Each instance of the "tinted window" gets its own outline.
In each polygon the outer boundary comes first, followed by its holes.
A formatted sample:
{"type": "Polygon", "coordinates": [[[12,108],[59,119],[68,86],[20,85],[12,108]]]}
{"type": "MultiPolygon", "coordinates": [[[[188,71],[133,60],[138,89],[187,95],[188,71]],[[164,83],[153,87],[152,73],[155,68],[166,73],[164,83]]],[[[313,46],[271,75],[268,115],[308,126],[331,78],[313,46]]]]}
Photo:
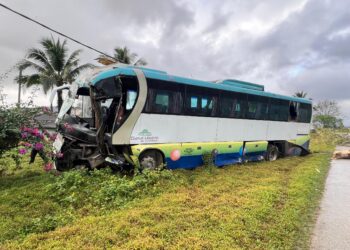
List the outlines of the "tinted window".
{"type": "Polygon", "coordinates": [[[289,111],[289,121],[296,121],[298,115],[297,111],[298,107],[298,103],[290,101],[292,102],[290,102],[289,111]]]}
{"type": "Polygon", "coordinates": [[[187,86],[186,94],[185,107],[185,113],[189,115],[207,116],[210,117],[216,116],[216,115],[218,96],[215,90],[203,88],[198,88],[190,86],[187,86]]]}
{"type": "Polygon", "coordinates": [[[311,104],[309,104],[299,103],[298,113],[298,117],[297,121],[299,122],[308,123],[311,121],[312,112],[312,108],[311,104]]]}
{"type": "Polygon", "coordinates": [[[269,118],[269,119],[275,121],[288,121],[289,113],[289,101],[272,98],[270,99],[269,118]]]}
{"type": "Polygon", "coordinates": [[[183,105],[183,86],[179,85],[175,83],[151,79],[147,79],[148,85],[148,92],[146,104],[143,112],[153,113],[172,114],[181,114],[183,105]]]}
{"type": "Polygon", "coordinates": [[[121,87],[122,87],[120,83],[115,77],[111,77],[111,78],[102,79],[94,85],[96,96],[96,98],[105,99],[109,98],[120,97],[122,93],[121,87]]]}
{"type": "Polygon", "coordinates": [[[248,99],[247,103],[248,107],[246,114],[246,117],[249,119],[256,119],[263,120],[268,119],[268,98],[260,96],[250,95],[248,95],[248,99]]]}
{"type": "Polygon", "coordinates": [[[220,98],[220,110],[219,114],[221,117],[234,118],[244,118],[244,112],[246,104],[246,96],[247,95],[238,93],[230,92],[223,92],[220,98]]]}

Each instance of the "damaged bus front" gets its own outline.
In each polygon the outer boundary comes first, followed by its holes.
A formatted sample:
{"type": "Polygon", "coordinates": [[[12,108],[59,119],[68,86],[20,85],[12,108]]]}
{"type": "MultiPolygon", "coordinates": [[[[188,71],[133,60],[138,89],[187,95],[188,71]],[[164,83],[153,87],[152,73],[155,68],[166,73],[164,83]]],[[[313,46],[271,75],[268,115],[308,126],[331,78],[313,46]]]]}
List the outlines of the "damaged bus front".
{"type": "Polygon", "coordinates": [[[124,68],[124,70],[113,68],[115,69],[95,73],[88,77],[78,80],[67,88],[69,89],[68,94],[59,112],[56,122],[58,131],[58,135],[54,145],[57,152],[63,153],[63,157],[56,160],[56,168],[61,171],[70,169],[79,166],[85,166],[89,168],[101,167],[108,164],[119,166],[125,165],[127,163],[134,164],[129,157],[129,150],[127,146],[129,142],[123,135],[133,127],[133,122],[128,120],[138,116],[142,109],[145,97],[141,100],[139,93],[140,88],[147,92],[146,86],[140,87],[140,83],[145,84],[146,81],[141,70],[124,68]],[[141,101],[141,105],[136,105],[137,101],[141,101]],[[127,70],[126,74],[122,73],[127,70]],[[138,110],[134,110],[139,106],[138,110]]]}

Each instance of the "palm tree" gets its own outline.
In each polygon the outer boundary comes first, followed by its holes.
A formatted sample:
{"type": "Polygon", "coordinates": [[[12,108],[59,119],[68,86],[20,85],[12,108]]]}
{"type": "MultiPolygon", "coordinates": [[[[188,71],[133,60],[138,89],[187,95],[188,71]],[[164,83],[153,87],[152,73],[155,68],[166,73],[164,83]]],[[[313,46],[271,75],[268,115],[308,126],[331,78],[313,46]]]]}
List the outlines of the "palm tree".
{"type": "Polygon", "coordinates": [[[147,63],[143,58],[139,58],[137,54],[135,53],[131,53],[129,49],[125,46],[123,47],[117,47],[114,49],[114,53],[113,58],[109,57],[105,55],[100,55],[96,60],[100,63],[104,65],[110,65],[108,64],[118,63],[131,64],[135,66],[142,66],[147,65],[147,63]]]}
{"type": "Polygon", "coordinates": [[[297,91],[294,95],[294,97],[305,98],[306,98],[307,94],[306,92],[301,91],[297,91]]]}
{"type": "MultiPolygon", "coordinates": [[[[78,57],[82,50],[76,50],[68,56],[67,42],[65,39],[62,43],[59,38],[56,40],[52,37],[42,39],[40,42],[42,49],[32,48],[28,50],[28,53],[24,61],[19,65],[18,70],[31,69],[33,73],[26,75],[22,75],[22,77],[16,79],[19,84],[23,84],[27,87],[35,85],[42,85],[44,93],[56,86],[60,86],[72,83],[75,79],[83,70],[94,67],[92,64],[87,64],[79,65],[79,59],[78,57]]],[[[58,109],[62,106],[63,101],[62,96],[62,92],[58,90],[58,109]]]]}

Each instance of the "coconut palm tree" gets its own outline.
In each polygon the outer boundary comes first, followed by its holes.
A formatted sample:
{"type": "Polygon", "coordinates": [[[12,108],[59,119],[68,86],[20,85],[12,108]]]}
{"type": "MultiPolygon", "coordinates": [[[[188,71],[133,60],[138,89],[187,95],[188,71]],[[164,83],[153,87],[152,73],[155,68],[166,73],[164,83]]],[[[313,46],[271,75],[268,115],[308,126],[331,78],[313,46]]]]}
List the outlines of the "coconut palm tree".
{"type": "Polygon", "coordinates": [[[306,92],[301,91],[297,91],[294,95],[294,97],[305,98],[306,98],[307,94],[306,92]]]}
{"type": "Polygon", "coordinates": [[[96,60],[100,63],[106,65],[117,63],[131,64],[135,66],[142,66],[147,65],[147,63],[143,58],[139,58],[137,54],[135,53],[131,53],[131,51],[125,46],[123,47],[117,47],[114,49],[114,53],[113,58],[105,56],[106,55],[100,55],[96,60]]]}
{"type": "MultiPolygon", "coordinates": [[[[54,87],[72,83],[75,79],[83,70],[94,67],[92,64],[87,64],[79,65],[79,59],[78,57],[82,50],[75,50],[69,56],[68,53],[67,42],[65,39],[62,43],[59,38],[56,40],[52,37],[50,38],[45,38],[40,41],[41,49],[33,48],[29,49],[26,58],[19,66],[19,70],[30,69],[30,74],[26,75],[22,75],[22,77],[16,79],[18,83],[23,84],[27,87],[35,85],[41,85],[45,94],[54,87]]],[[[62,106],[63,101],[61,90],[58,93],[58,109],[62,106]]]]}

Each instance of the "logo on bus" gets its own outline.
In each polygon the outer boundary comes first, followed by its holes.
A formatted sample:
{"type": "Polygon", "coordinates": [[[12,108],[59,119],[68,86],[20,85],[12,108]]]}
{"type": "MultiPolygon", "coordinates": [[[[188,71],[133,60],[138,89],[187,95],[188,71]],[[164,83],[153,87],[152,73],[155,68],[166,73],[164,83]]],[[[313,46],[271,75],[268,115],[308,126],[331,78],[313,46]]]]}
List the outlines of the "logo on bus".
{"type": "Polygon", "coordinates": [[[152,133],[147,130],[148,129],[143,129],[142,131],[138,133],[138,136],[152,136],[152,133]]]}
{"type": "Polygon", "coordinates": [[[131,136],[131,141],[134,143],[146,143],[155,142],[159,141],[159,137],[157,136],[152,136],[152,133],[146,129],[143,129],[142,131],[137,134],[137,136],[131,136]]]}

